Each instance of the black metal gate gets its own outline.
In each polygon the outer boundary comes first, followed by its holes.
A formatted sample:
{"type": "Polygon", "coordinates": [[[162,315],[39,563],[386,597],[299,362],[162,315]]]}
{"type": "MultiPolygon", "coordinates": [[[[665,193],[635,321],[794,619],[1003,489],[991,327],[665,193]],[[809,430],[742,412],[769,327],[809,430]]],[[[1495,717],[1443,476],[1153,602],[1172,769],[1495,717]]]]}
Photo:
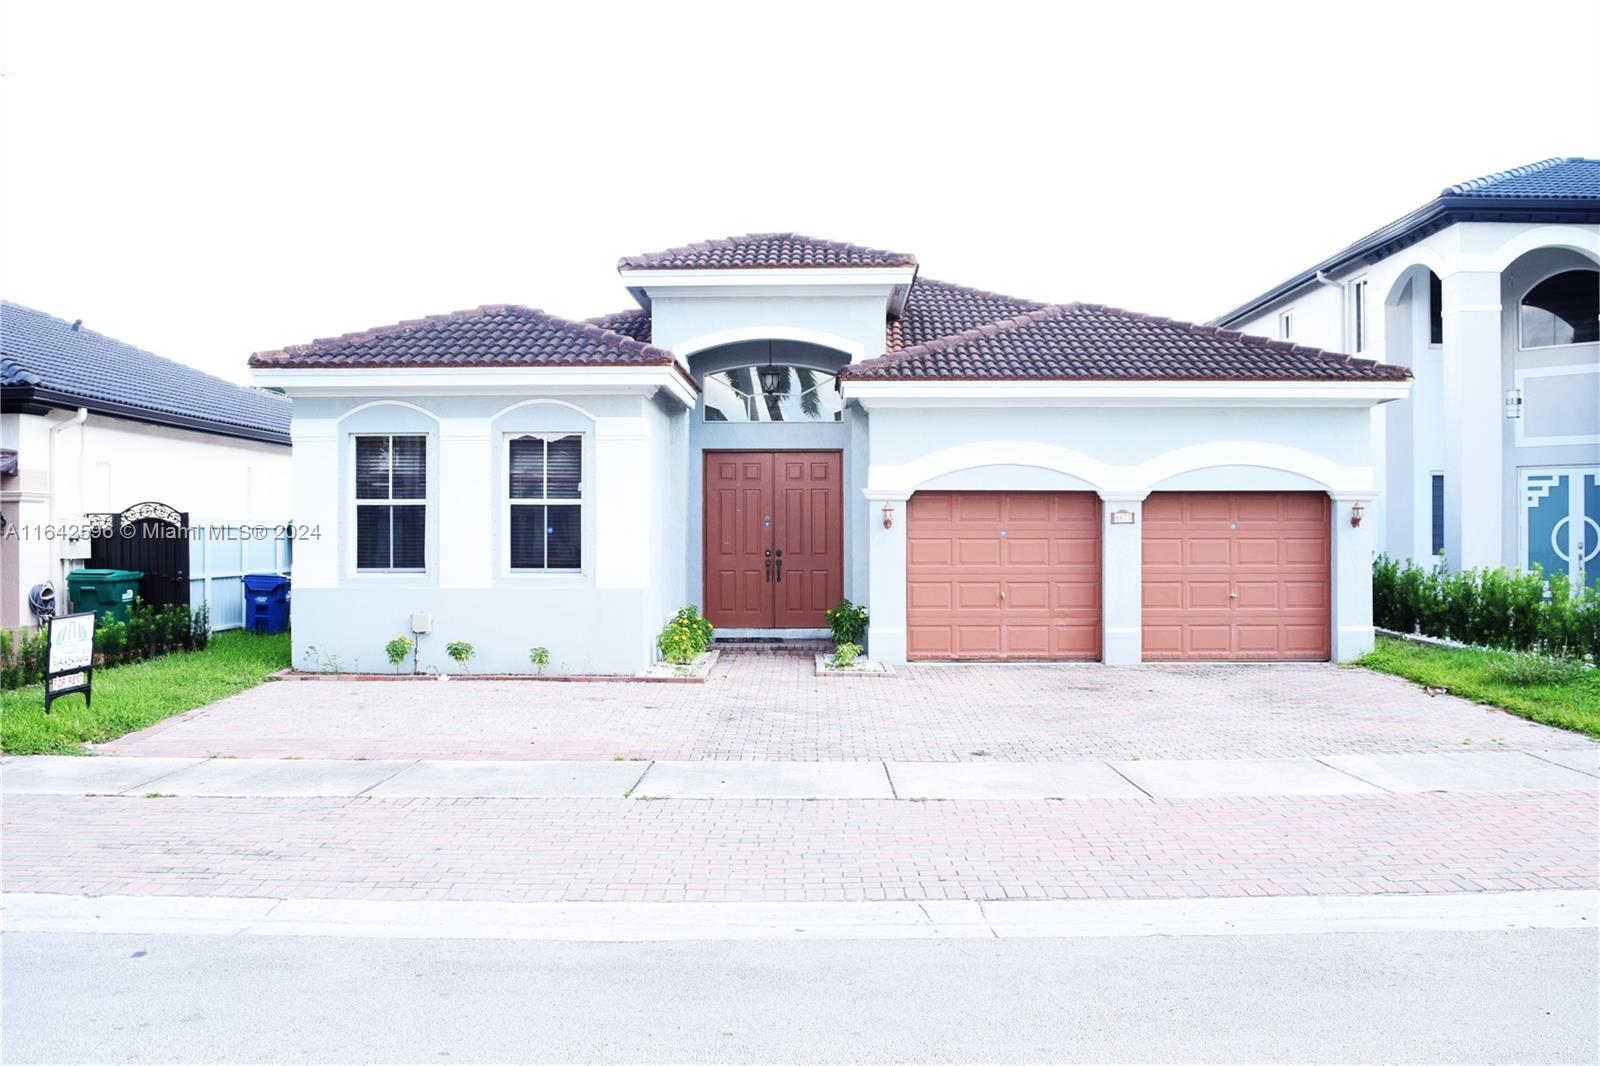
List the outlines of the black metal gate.
{"type": "Polygon", "coordinates": [[[146,603],[156,607],[172,604],[190,605],[190,554],[188,514],[161,503],[147,502],[131,506],[119,514],[92,515],[101,528],[92,539],[90,566],[94,568],[116,568],[143,572],[139,594],[146,603]]]}

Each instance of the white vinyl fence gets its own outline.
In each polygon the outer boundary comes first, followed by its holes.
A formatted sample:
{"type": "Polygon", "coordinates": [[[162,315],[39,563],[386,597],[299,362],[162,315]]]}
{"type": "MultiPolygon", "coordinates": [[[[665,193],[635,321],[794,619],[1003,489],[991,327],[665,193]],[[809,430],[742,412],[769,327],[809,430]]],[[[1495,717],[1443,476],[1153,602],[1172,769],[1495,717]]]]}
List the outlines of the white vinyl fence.
{"type": "Polygon", "coordinates": [[[283,534],[284,527],[192,523],[190,546],[190,600],[192,609],[208,603],[211,629],[217,631],[242,627],[244,623],[243,575],[251,573],[289,573],[292,560],[292,541],[283,534]]]}

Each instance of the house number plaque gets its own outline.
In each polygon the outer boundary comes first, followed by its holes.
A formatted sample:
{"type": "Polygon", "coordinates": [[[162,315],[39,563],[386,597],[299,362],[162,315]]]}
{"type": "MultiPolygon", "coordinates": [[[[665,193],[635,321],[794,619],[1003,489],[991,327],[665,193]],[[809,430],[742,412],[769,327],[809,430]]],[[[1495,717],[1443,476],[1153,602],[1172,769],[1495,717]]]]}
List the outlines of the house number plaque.
{"type": "Polygon", "coordinates": [[[1111,525],[1117,525],[1134,524],[1135,520],[1135,514],[1130,510],[1122,509],[1111,512],[1109,519],[1111,525]]]}

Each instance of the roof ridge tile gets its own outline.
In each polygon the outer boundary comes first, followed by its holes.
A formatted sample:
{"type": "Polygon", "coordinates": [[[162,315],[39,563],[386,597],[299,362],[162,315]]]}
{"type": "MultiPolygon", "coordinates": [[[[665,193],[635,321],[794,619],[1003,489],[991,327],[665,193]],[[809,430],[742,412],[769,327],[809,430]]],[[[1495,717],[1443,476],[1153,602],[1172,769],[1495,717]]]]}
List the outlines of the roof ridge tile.
{"type": "Polygon", "coordinates": [[[621,257],[617,263],[619,271],[634,269],[774,269],[799,268],[917,266],[916,256],[847,242],[813,237],[792,231],[744,234],[710,239],[648,253],[621,257]]]}
{"type": "Polygon", "coordinates": [[[268,367],[366,366],[601,365],[666,365],[674,362],[672,352],[592,322],[575,320],[523,305],[498,303],[414,319],[251,355],[250,365],[268,367]]]}

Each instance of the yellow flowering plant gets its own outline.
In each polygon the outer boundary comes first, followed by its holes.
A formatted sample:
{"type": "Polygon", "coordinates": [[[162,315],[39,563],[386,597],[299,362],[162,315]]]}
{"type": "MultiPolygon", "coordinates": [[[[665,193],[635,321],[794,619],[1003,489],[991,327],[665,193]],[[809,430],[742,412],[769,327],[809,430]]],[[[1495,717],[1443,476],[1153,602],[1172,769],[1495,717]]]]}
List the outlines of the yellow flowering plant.
{"type": "Polygon", "coordinates": [[[860,644],[868,626],[869,618],[867,609],[864,605],[854,604],[846,598],[827,611],[826,615],[835,645],[850,643],[860,644]]]}

